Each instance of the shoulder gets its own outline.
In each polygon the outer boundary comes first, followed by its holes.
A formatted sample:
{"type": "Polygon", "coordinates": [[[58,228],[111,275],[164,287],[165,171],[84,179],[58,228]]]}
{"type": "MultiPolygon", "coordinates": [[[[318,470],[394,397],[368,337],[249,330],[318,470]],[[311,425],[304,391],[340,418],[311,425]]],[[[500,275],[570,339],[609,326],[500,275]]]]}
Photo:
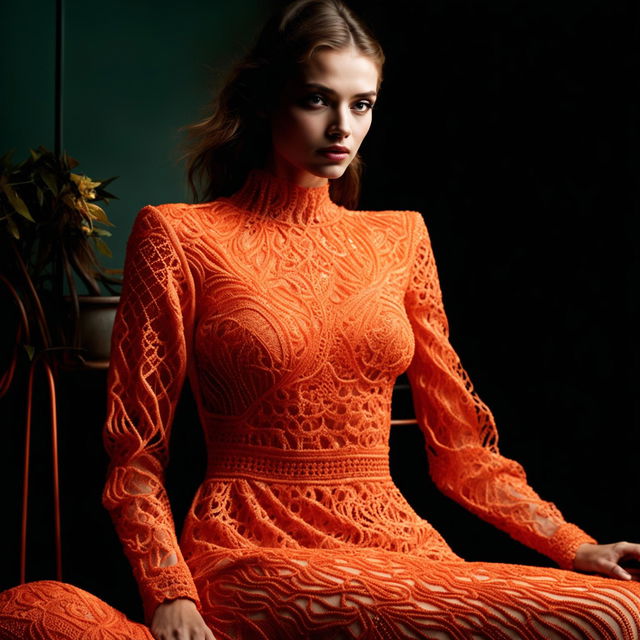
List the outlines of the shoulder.
{"type": "Polygon", "coordinates": [[[168,203],[152,205],[147,205],[140,210],[137,216],[153,221],[157,224],[168,227],[178,233],[186,227],[192,226],[195,223],[201,223],[213,213],[217,212],[217,210],[224,209],[223,205],[217,201],[196,204],[182,203],[168,203]]]}
{"type": "Polygon", "coordinates": [[[131,272],[144,273],[146,278],[165,282],[170,279],[186,290],[193,290],[192,278],[182,242],[179,236],[179,207],[188,205],[164,204],[162,205],[146,205],[139,210],[135,218],[127,243],[127,250],[125,262],[125,281],[131,278],[131,272]]]}
{"type": "Polygon", "coordinates": [[[349,211],[354,219],[369,227],[387,231],[395,230],[410,242],[418,241],[419,237],[426,233],[426,224],[422,213],[414,210],[383,210],[377,211],[359,210],[349,211]]]}
{"type": "Polygon", "coordinates": [[[170,203],[157,205],[146,205],[141,208],[136,215],[127,242],[127,255],[134,259],[137,254],[142,258],[160,264],[176,262],[185,267],[187,263],[184,254],[184,244],[181,237],[183,222],[191,206],[183,203],[170,203]]]}
{"type": "Polygon", "coordinates": [[[138,213],[134,222],[132,235],[140,228],[153,229],[159,233],[167,235],[175,242],[181,244],[215,231],[215,227],[220,225],[225,218],[232,214],[231,208],[222,199],[208,202],[195,204],[183,203],[167,203],[144,206],[138,213]]]}
{"type": "Polygon", "coordinates": [[[410,228],[416,225],[418,218],[422,220],[424,216],[420,212],[412,210],[347,210],[348,213],[354,216],[358,216],[366,220],[383,224],[394,224],[410,228]]]}

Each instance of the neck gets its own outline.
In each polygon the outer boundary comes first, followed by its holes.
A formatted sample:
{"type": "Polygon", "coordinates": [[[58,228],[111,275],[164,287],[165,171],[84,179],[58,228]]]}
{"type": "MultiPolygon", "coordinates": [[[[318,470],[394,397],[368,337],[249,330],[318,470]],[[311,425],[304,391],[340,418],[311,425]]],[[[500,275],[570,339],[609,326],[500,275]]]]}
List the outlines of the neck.
{"type": "Polygon", "coordinates": [[[288,182],[295,184],[300,187],[309,188],[314,188],[321,187],[328,183],[328,179],[312,174],[307,171],[300,169],[281,159],[276,159],[272,153],[267,160],[266,170],[275,176],[288,182]]]}
{"type": "Polygon", "coordinates": [[[304,187],[272,173],[265,169],[251,169],[242,188],[229,198],[239,208],[283,223],[295,225],[306,225],[322,224],[334,220],[343,209],[331,201],[329,193],[329,183],[326,179],[323,185],[312,187],[304,187]]]}

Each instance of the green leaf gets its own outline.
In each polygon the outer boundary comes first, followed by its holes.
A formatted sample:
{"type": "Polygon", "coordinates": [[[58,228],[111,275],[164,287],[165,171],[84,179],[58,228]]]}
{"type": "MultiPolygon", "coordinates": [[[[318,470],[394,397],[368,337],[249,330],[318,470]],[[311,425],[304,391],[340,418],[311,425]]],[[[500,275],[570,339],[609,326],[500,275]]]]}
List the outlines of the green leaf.
{"type": "Polygon", "coordinates": [[[20,235],[19,230],[17,226],[12,218],[8,218],[7,221],[7,225],[11,234],[16,240],[20,240],[20,235]]]}
{"type": "Polygon", "coordinates": [[[109,220],[105,211],[100,207],[88,201],[87,206],[91,215],[95,217],[96,220],[102,223],[107,224],[112,226],[109,220]]]}
{"type": "Polygon", "coordinates": [[[41,176],[47,186],[51,191],[54,195],[58,196],[58,189],[57,184],[56,177],[53,173],[49,172],[42,172],[41,176]]]}
{"type": "Polygon", "coordinates": [[[33,358],[35,353],[35,348],[31,345],[24,345],[24,347],[26,351],[30,361],[34,359],[33,358]]]}
{"type": "Polygon", "coordinates": [[[111,251],[104,241],[99,238],[95,237],[97,238],[94,238],[97,249],[104,255],[108,257],[112,257],[112,253],[111,251]]]}
{"type": "Polygon", "coordinates": [[[21,215],[32,222],[35,222],[25,203],[9,183],[4,183],[0,186],[7,197],[11,205],[17,213],[21,215]]]}
{"type": "Polygon", "coordinates": [[[65,152],[63,152],[63,162],[65,167],[69,169],[73,169],[74,168],[80,164],[76,159],[68,155],[65,150],[65,152]]]}
{"type": "Polygon", "coordinates": [[[101,188],[99,188],[99,192],[102,200],[103,198],[107,204],[108,203],[108,199],[119,199],[118,197],[106,191],[101,188]]]}
{"type": "Polygon", "coordinates": [[[118,178],[120,176],[115,176],[105,180],[100,180],[100,188],[103,188],[109,184],[114,180],[118,178]]]}

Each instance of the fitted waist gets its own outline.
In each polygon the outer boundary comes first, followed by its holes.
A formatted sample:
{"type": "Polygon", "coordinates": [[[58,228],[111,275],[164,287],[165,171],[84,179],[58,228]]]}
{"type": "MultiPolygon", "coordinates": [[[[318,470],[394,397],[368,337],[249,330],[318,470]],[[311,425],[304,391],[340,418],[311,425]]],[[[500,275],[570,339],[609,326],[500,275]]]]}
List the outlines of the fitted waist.
{"type": "Polygon", "coordinates": [[[361,479],[382,480],[390,478],[388,452],[385,448],[360,452],[348,448],[324,450],[288,450],[257,446],[230,446],[218,447],[215,444],[209,448],[207,478],[247,478],[285,482],[290,481],[313,483],[341,482],[352,479],[361,479]]]}

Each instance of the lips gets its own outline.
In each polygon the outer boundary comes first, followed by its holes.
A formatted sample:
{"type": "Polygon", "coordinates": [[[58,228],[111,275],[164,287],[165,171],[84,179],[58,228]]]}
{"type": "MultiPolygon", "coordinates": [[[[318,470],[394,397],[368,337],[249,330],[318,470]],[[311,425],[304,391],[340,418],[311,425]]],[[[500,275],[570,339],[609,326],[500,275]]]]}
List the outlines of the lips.
{"type": "Polygon", "coordinates": [[[331,162],[336,163],[340,163],[347,160],[349,156],[349,149],[346,147],[338,145],[333,145],[333,146],[322,149],[321,148],[318,152],[331,162]]]}
{"type": "Polygon", "coordinates": [[[320,153],[343,154],[349,154],[349,149],[343,146],[335,145],[325,148],[319,150],[320,153]]]}

